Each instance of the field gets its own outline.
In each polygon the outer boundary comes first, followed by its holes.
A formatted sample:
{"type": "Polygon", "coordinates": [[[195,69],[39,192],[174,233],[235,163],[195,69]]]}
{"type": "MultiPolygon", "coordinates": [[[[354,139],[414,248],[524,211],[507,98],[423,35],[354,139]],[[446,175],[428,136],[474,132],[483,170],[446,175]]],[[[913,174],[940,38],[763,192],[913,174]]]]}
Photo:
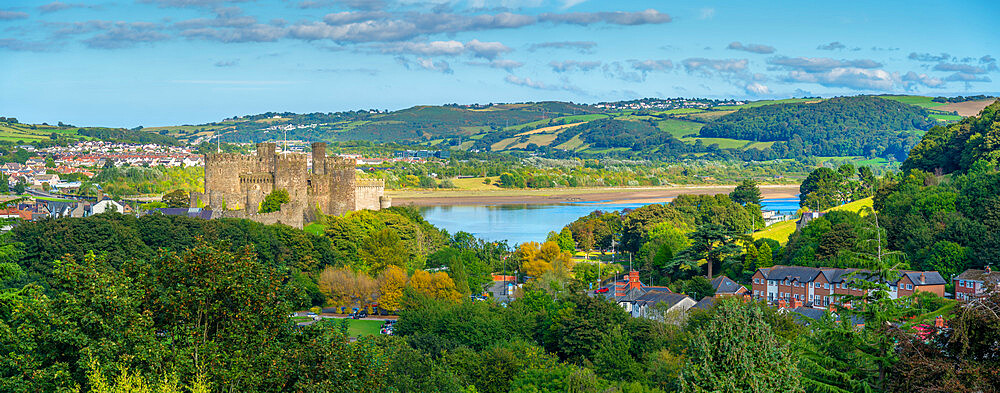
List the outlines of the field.
{"type": "Polygon", "coordinates": [[[821,101],[821,99],[805,98],[790,98],[792,99],[770,100],[757,101],[742,105],[738,105],[728,106],[730,105],[716,107],[715,109],[722,110],[730,110],[756,107],[768,105],[791,103],[813,103],[821,101]]]}
{"type": "MultiPolygon", "coordinates": [[[[796,219],[775,223],[760,231],[756,232],[752,235],[754,239],[767,238],[776,240],[783,244],[787,243],[789,236],[796,231],[796,219]]],[[[849,211],[862,213],[865,209],[873,206],[873,202],[872,198],[866,198],[857,201],[851,202],[847,204],[829,209],[826,211],[849,211]]]]}
{"type": "Polygon", "coordinates": [[[696,135],[703,126],[703,124],[694,122],[677,119],[668,119],[657,122],[657,127],[662,131],[667,132],[677,138],[681,138],[688,135],[696,135]]]}
{"type": "Polygon", "coordinates": [[[919,106],[925,108],[932,108],[939,107],[945,105],[944,103],[934,102],[932,101],[933,97],[923,96],[900,96],[884,95],[879,97],[885,99],[893,100],[907,104],[919,106]]]}
{"type": "Polygon", "coordinates": [[[955,121],[959,121],[965,117],[958,115],[940,114],[936,114],[931,114],[927,117],[940,121],[945,122],[955,121]]]}
{"type": "Polygon", "coordinates": [[[957,111],[960,116],[973,116],[978,114],[983,109],[997,100],[996,98],[989,98],[989,99],[949,104],[940,106],[935,108],[936,109],[948,112],[957,111]]]}
{"type": "Polygon", "coordinates": [[[573,123],[586,122],[608,117],[607,115],[601,114],[590,114],[586,115],[578,115],[559,117],[551,119],[547,119],[505,127],[504,130],[525,130],[545,124],[547,124],[551,121],[564,121],[568,123],[573,123]]]}
{"type": "Polygon", "coordinates": [[[695,138],[689,137],[681,140],[687,143],[692,144],[700,139],[705,146],[709,146],[714,144],[718,144],[720,148],[726,149],[727,148],[740,148],[752,142],[748,140],[742,140],[726,138],[695,138]]]}
{"type": "Polygon", "coordinates": [[[37,125],[11,124],[13,123],[0,122],[0,140],[15,142],[21,141],[28,142],[39,140],[50,140],[53,133],[57,134],[60,136],[78,139],[90,139],[76,134],[76,129],[62,129],[53,126],[37,125]]]}

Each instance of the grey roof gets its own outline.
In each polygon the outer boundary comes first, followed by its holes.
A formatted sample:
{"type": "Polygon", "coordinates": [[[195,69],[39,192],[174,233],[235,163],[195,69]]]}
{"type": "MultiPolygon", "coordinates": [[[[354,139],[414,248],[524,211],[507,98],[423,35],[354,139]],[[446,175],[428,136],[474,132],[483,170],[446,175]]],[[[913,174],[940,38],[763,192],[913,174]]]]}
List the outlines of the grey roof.
{"type": "Polygon", "coordinates": [[[820,269],[811,267],[791,266],[779,266],[781,265],[767,269],[768,271],[764,274],[767,280],[782,280],[786,279],[804,282],[812,281],[820,273],[820,269]]]}
{"type": "Polygon", "coordinates": [[[715,290],[717,294],[721,293],[726,294],[734,294],[741,289],[746,289],[742,286],[726,276],[723,275],[712,279],[710,283],[715,290]]]}
{"type": "Polygon", "coordinates": [[[652,306],[662,302],[666,304],[668,308],[673,306],[685,299],[689,297],[682,294],[660,291],[649,291],[640,296],[634,301],[638,306],[643,304],[652,306]]]}
{"type": "MultiPolygon", "coordinates": [[[[766,279],[780,281],[786,279],[802,282],[809,282],[814,280],[819,274],[823,275],[829,283],[838,283],[850,280],[862,280],[875,281],[865,270],[832,268],[821,268],[798,266],[779,266],[759,269],[766,279]]],[[[943,285],[947,282],[935,271],[901,271],[900,278],[907,276],[916,285],[943,285]],[[922,272],[925,277],[924,283],[920,283],[920,276],[922,272]]],[[[891,284],[897,284],[897,280],[891,284]]]]}
{"type": "Polygon", "coordinates": [[[938,272],[934,271],[921,272],[917,271],[905,271],[901,274],[908,277],[913,284],[918,286],[921,285],[945,285],[946,281],[940,275],[938,272]],[[922,283],[920,279],[921,274],[925,275],[924,276],[924,280],[922,283]]]}
{"type": "Polygon", "coordinates": [[[706,297],[696,303],[693,307],[698,309],[707,310],[711,308],[715,305],[716,301],[716,297],[706,297]]]}
{"type": "MultiPolygon", "coordinates": [[[[798,307],[793,309],[789,309],[796,321],[805,325],[809,325],[812,321],[821,319],[829,310],[819,309],[808,307],[798,307]]],[[[850,319],[853,325],[864,325],[864,319],[858,316],[851,314],[850,319]]],[[[840,321],[841,317],[836,313],[831,313],[836,321],[840,321]]]]}

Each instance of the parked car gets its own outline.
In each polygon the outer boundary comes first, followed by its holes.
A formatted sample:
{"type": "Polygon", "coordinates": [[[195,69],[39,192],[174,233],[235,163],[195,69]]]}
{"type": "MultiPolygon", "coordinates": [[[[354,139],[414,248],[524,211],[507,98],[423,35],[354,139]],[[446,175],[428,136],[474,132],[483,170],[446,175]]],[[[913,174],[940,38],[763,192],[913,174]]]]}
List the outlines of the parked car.
{"type": "Polygon", "coordinates": [[[351,318],[354,319],[359,319],[363,318],[368,317],[368,315],[366,311],[362,310],[355,313],[351,314],[351,318]]]}

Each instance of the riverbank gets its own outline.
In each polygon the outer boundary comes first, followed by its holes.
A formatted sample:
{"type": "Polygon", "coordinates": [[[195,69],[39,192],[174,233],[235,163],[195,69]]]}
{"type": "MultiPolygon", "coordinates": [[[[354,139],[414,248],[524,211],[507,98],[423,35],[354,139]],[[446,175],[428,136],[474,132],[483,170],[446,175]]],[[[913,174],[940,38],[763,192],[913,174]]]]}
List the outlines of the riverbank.
{"type": "MultiPolygon", "coordinates": [[[[392,204],[397,206],[488,205],[535,203],[597,202],[612,204],[631,203],[665,203],[682,194],[711,195],[731,192],[736,185],[721,186],[681,186],[622,188],[574,188],[528,189],[474,190],[438,190],[398,191],[390,190],[385,193],[392,198],[392,204]]],[[[762,198],[795,198],[799,191],[799,185],[760,185],[762,198]]]]}

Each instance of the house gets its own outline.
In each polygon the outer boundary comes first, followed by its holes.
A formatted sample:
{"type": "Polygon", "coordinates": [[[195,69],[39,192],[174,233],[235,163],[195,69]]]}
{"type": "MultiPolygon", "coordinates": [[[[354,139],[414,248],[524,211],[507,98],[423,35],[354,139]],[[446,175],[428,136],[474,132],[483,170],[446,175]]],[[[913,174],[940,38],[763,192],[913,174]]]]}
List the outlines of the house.
{"type": "Polygon", "coordinates": [[[33,181],[33,185],[37,187],[42,187],[43,183],[51,186],[54,185],[60,181],[59,175],[54,174],[43,174],[39,175],[35,175],[33,181]]]}
{"type": "Polygon", "coordinates": [[[644,293],[633,301],[631,315],[637,318],[641,317],[644,318],[660,320],[670,320],[679,322],[683,321],[686,312],[696,304],[694,300],[686,295],[660,290],[651,290],[644,293]]]}
{"type": "Polygon", "coordinates": [[[106,198],[94,204],[91,208],[91,214],[99,214],[110,211],[122,213],[126,212],[125,208],[119,203],[107,198],[106,198]]]}
{"type": "Polygon", "coordinates": [[[1000,271],[993,271],[990,266],[986,266],[985,269],[969,269],[953,278],[955,290],[955,299],[963,301],[976,298],[980,296],[990,287],[996,289],[1000,289],[1000,271]]]}
{"type": "Polygon", "coordinates": [[[801,230],[811,221],[818,218],[822,217],[826,212],[813,211],[809,211],[802,214],[800,218],[796,223],[796,230],[801,230]]]}
{"type": "MultiPolygon", "coordinates": [[[[608,300],[616,303],[633,316],[638,317],[646,314],[648,310],[645,308],[654,305],[658,301],[664,301],[670,304],[670,309],[674,309],[682,299],[675,297],[668,297],[662,294],[672,293],[669,288],[660,286],[649,286],[642,283],[638,271],[632,271],[620,279],[607,281],[599,288],[593,292],[593,296],[603,296],[608,300]],[[643,298],[646,294],[650,295],[643,298]]],[[[696,303],[692,299],[689,304],[683,301],[680,307],[685,311],[696,303]]]]}
{"type": "MultiPolygon", "coordinates": [[[[838,302],[836,295],[846,295],[861,296],[865,293],[856,283],[860,280],[868,280],[864,270],[854,269],[822,268],[778,265],[773,267],[758,269],[751,278],[753,288],[751,294],[754,299],[765,300],[771,303],[797,301],[801,301],[806,307],[828,307],[838,302]]],[[[945,281],[936,271],[903,271],[897,280],[888,283],[890,298],[897,298],[911,295],[918,291],[927,291],[943,297],[945,281]]]]}
{"type": "Polygon", "coordinates": [[[731,279],[726,276],[722,275],[711,280],[710,283],[715,290],[715,296],[728,296],[745,295],[750,293],[750,290],[731,279]]]}

